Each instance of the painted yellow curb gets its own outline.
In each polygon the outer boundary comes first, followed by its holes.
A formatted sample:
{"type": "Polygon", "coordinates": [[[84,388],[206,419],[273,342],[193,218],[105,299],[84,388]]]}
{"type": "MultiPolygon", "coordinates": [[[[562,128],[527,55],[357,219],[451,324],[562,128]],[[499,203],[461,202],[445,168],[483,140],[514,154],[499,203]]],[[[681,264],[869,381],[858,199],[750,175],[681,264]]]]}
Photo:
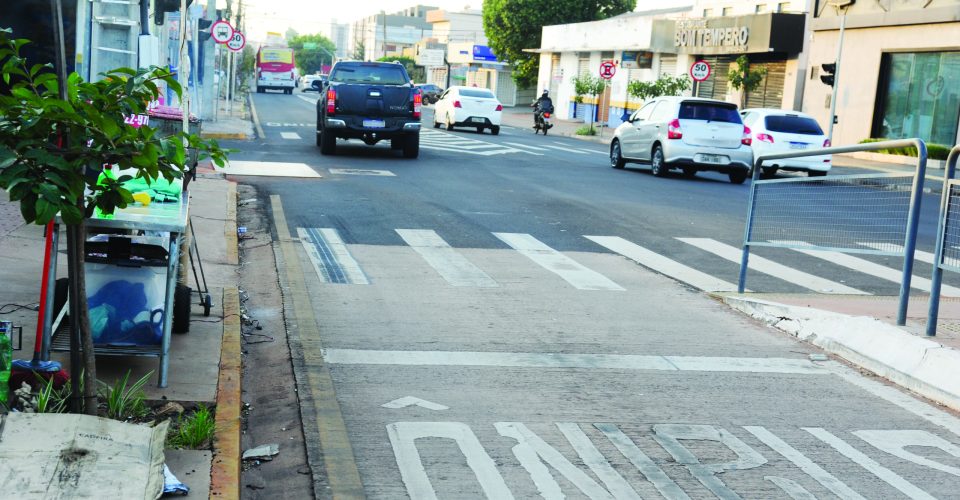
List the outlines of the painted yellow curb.
{"type": "Polygon", "coordinates": [[[240,305],[238,289],[234,287],[224,288],[223,305],[223,334],[216,402],[214,449],[211,471],[210,498],[233,500],[239,499],[241,471],[240,459],[241,403],[241,379],[242,369],[241,352],[240,305]]]}
{"type": "Polygon", "coordinates": [[[249,138],[248,134],[242,133],[205,133],[201,132],[201,137],[206,139],[229,140],[246,140],[249,138]]]}
{"type": "Polygon", "coordinates": [[[235,182],[230,182],[228,188],[226,204],[226,221],[224,225],[224,231],[226,242],[226,260],[229,265],[239,265],[237,222],[237,186],[235,182]]]}

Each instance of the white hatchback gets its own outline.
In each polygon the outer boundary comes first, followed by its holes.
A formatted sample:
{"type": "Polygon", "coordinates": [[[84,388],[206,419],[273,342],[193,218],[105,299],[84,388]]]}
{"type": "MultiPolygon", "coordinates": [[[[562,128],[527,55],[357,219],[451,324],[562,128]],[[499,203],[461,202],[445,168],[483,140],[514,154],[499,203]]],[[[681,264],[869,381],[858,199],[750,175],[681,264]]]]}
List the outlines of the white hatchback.
{"type": "Polygon", "coordinates": [[[435,105],[434,114],[434,127],[438,129],[441,125],[445,125],[447,130],[452,130],[456,127],[474,128],[481,134],[485,128],[491,130],[493,135],[499,135],[503,107],[491,90],[482,88],[459,86],[452,86],[441,94],[435,105]]]}
{"type": "MultiPolygon", "coordinates": [[[[752,147],[755,158],[761,155],[830,147],[830,142],[817,122],[813,117],[804,113],[779,109],[752,108],[741,111],[744,124],[748,126],[753,134],[752,147]]],[[[819,155],[775,160],[764,160],[762,174],[767,177],[773,176],[778,170],[807,172],[808,176],[824,176],[831,168],[831,155],[819,155]]]]}

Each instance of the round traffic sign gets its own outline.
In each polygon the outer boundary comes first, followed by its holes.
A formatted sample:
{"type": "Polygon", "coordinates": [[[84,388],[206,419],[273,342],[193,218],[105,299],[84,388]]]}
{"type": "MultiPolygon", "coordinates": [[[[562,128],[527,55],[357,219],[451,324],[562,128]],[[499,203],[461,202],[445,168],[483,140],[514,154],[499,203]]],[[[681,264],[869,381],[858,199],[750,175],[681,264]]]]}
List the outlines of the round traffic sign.
{"type": "Polygon", "coordinates": [[[226,43],[228,48],[235,52],[239,52],[244,48],[245,44],[245,37],[240,31],[235,31],[232,38],[226,43]]]}
{"type": "Polygon", "coordinates": [[[234,29],[227,21],[219,20],[210,27],[211,36],[216,43],[226,43],[232,39],[234,34],[234,29]]]}
{"type": "Polygon", "coordinates": [[[699,61],[694,62],[690,68],[690,75],[694,81],[703,81],[710,77],[711,72],[711,68],[708,62],[701,60],[697,60],[699,61]]]}
{"type": "Polygon", "coordinates": [[[600,63],[599,74],[601,78],[609,80],[615,75],[616,71],[616,64],[612,61],[604,61],[600,63]]]}

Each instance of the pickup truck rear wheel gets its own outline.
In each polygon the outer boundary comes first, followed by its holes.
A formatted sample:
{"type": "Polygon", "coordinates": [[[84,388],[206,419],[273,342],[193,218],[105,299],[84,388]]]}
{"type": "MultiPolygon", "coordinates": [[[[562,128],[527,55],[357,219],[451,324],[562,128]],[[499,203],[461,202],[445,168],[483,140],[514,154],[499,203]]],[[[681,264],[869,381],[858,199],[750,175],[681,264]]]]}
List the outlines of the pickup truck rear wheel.
{"type": "Polygon", "coordinates": [[[403,156],[410,159],[417,158],[419,154],[419,134],[409,134],[404,138],[403,147],[403,156]]]}
{"type": "Polygon", "coordinates": [[[319,139],[320,142],[321,154],[326,155],[336,155],[336,138],[333,134],[322,132],[319,139]]]}
{"type": "Polygon", "coordinates": [[[493,126],[491,129],[492,136],[493,135],[499,135],[500,129],[500,127],[498,126],[493,126]]]}
{"type": "Polygon", "coordinates": [[[403,149],[406,139],[402,139],[396,138],[398,139],[391,139],[390,141],[391,149],[394,150],[398,150],[403,149]]]}
{"type": "Polygon", "coordinates": [[[316,146],[318,147],[322,147],[322,134],[321,129],[317,128],[315,136],[316,146]]]}

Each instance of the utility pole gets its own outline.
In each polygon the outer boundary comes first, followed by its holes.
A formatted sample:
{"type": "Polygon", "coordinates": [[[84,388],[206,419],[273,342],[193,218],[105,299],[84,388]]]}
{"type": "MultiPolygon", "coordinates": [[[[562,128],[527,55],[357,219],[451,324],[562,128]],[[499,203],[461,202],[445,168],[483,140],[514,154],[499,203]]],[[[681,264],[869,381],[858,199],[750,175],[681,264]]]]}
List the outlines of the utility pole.
{"type": "Polygon", "coordinates": [[[833,138],[834,125],[838,121],[836,115],[836,104],[839,86],[839,73],[843,44],[847,9],[854,4],[856,0],[834,0],[832,3],[840,17],[839,36],[836,54],[833,81],[828,132],[828,139],[831,145],[834,143],[833,138]]]}
{"type": "Polygon", "coordinates": [[[381,14],[383,22],[382,35],[382,42],[381,47],[382,57],[386,57],[386,49],[387,27],[387,18],[385,13],[382,9],[381,14]]]}

